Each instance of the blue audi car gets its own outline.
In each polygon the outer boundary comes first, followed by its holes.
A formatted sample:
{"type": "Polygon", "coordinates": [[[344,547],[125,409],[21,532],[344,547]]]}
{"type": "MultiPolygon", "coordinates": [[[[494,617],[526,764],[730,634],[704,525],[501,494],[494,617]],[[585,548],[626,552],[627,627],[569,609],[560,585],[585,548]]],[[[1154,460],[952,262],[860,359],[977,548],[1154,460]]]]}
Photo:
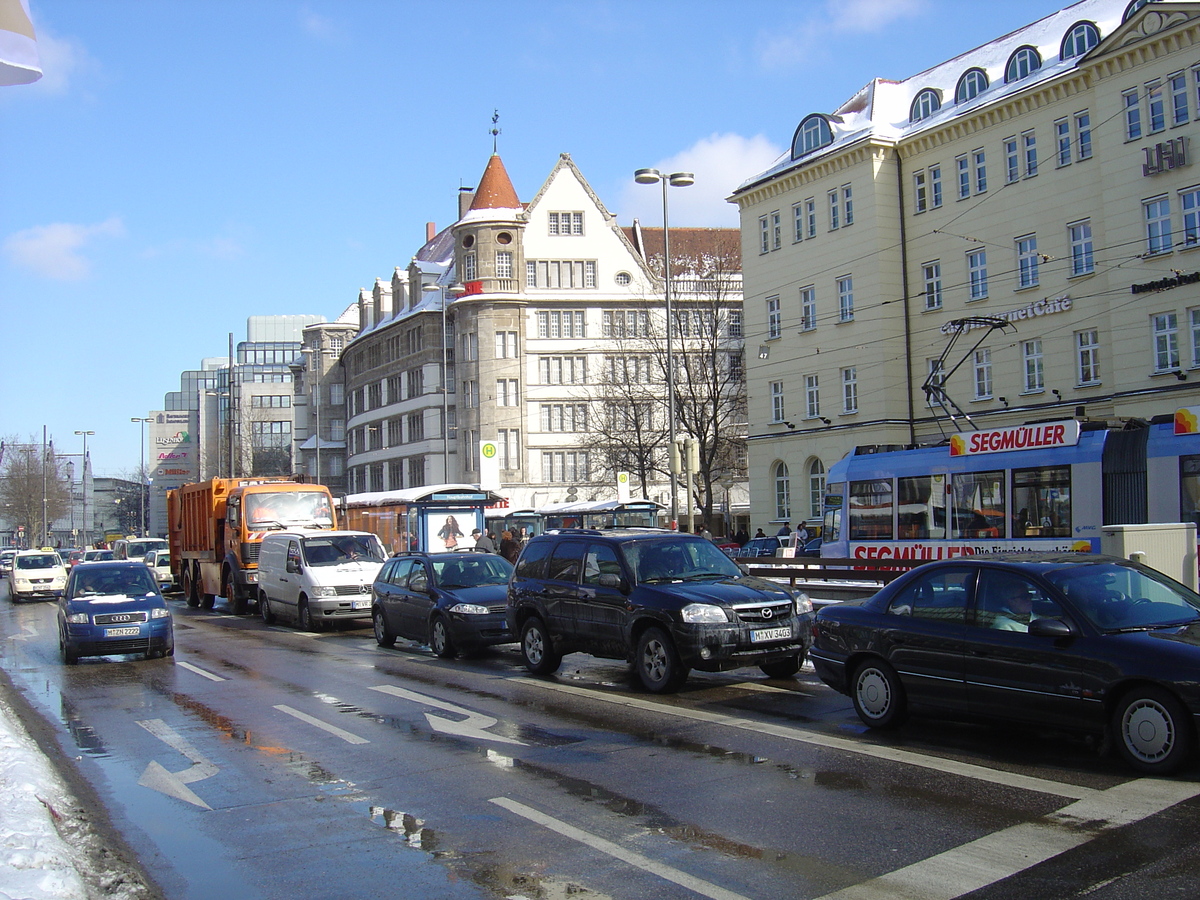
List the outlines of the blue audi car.
{"type": "Polygon", "coordinates": [[[144,654],[146,658],[174,655],[172,616],[166,606],[153,573],[142,561],[113,561],[78,563],[71,572],[64,594],[59,601],[58,620],[60,650],[64,664],[74,665],[80,657],[122,654],[144,654]]]}

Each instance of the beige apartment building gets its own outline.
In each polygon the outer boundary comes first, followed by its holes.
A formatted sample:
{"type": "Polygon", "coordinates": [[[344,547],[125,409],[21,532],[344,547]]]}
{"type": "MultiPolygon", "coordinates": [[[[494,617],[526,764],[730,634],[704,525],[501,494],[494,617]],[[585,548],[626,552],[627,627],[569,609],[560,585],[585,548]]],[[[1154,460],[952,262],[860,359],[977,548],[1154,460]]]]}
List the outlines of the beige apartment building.
{"type": "Polygon", "coordinates": [[[1200,2],[1086,0],[900,82],[876,77],[838,109],[802,118],[786,160],[737,188],[743,242],[752,524],[819,520],[825,471],[855,446],[935,443],[951,433],[1052,419],[1145,419],[1200,402],[1200,168],[1192,162],[1200,127],[1200,2]]]}

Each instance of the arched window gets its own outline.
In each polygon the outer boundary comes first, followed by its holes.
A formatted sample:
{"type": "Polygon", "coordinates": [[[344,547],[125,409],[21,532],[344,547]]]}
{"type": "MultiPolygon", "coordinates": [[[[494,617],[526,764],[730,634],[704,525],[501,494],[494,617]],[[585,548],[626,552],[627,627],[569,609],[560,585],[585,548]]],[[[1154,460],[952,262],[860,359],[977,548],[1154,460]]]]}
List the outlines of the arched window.
{"type": "Polygon", "coordinates": [[[1067,59],[1082,55],[1098,44],[1099,40],[1099,31],[1093,22],[1084,21],[1076,24],[1069,30],[1064,37],[1060,52],[1060,59],[1067,59]]]}
{"type": "Polygon", "coordinates": [[[825,486],[825,468],[821,460],[813,458],[808,465],[809,511],[808,518],[820,519],[822,515],[822,505],[825,486]]]}
{"type": "Polygon", "coordinates": [[[989,80],[983,69],[973,68],[966,71],[960,78],[956,87],[955,98],[955,103],[962,103],[972,99],[989,87],[989,80]]]}
{"type": "Polygon", "coordinates": [[[792,146],[792,159],[797,159],[833,142],[832,130],[826,117],[820,114],[812,114],[805,118],[800,124],[794,136],[792,146]]]}
{"type": "Polygon", "coordinates": [[[781,461],[777,463],[774,469],[775,499],[775,519],[790,522],[791,518],[790,503],[790,481],[787,464],[781,461]]]}
{"type": "Polygon", "coordinates": [[[1029,46],[1024,46],[1017,49],[1010,58],[1006,67],[1006,73],[1005,78],[1006,84],[1026,78],[1041,67],[1041,59],[1036,49],[1029,46]]]}
{"type": "Polygon", "coordinates": [[[920,91],[915,98],[910,109],[910,122],[916,122],[926,118],[939,109],[941,104],[940,92],[931,88],[927,88],[920,91]]]}
{"type": "Polygon", "coordinates": [[[1133,0],[1126,9],[1122,18],[1122,22],[1126,21],[1136,12],[1153,0],[1133,0]]]}

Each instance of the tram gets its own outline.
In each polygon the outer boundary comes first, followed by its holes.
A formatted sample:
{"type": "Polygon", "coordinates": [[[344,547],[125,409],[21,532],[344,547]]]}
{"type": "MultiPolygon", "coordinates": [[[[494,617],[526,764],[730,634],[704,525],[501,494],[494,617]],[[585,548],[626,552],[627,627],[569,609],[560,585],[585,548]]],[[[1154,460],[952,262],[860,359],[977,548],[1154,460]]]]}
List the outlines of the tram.
{"type": "Polygon", "coordinates": [[[966,555],[1012,551],[1099,551],[1102,525],[1200,521],[1200,406],[1146,421],[1132,420],[1118,424],[1076,419],[1056,420],[956,434],[942,444],[911,449],[861,445],[829,469],[824,500],[822,556],[829,558],[940,559],[966,555]]]}

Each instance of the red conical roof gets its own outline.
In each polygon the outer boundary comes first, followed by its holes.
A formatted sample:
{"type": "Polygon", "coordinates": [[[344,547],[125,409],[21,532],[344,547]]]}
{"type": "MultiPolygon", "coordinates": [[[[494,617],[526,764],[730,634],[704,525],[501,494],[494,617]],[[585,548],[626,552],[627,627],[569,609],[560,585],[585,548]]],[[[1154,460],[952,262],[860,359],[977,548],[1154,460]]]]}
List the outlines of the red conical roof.
{"type": "Polygon", "coordinates": [[[498,154],[493,154],[490,158],[476,190],[470,210],[492,209],[521,209],[521,203],[502,162],[498,154]]]}

